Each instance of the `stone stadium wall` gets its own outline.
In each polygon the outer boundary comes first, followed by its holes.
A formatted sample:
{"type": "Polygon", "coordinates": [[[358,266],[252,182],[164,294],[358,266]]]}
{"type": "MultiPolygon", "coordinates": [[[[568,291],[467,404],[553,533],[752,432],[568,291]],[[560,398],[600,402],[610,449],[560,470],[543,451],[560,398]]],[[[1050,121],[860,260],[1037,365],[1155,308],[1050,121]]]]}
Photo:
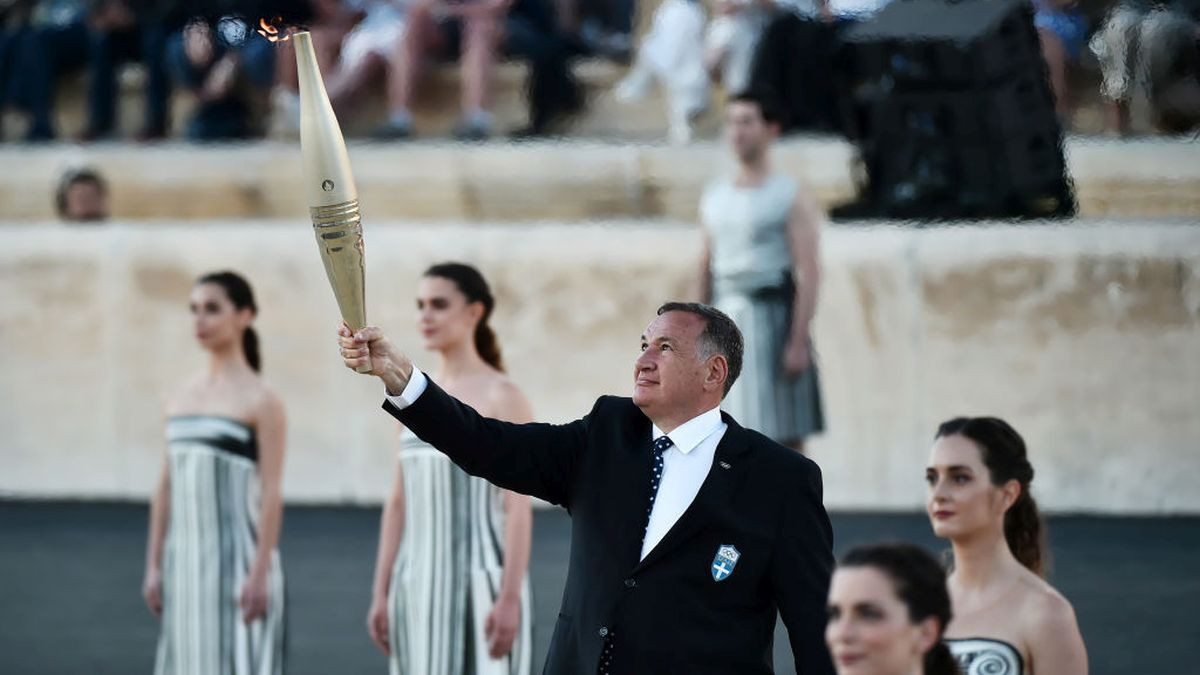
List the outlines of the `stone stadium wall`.
{"type": "MultiPolygon", "coordinates": [[[[815,329],[829,431],[811,442],[811,453],[824,469],[827,504],[841,509],[913,509],[923,504],[922,470],[936,423],[959,413],[1005,416],[1026,436],[1037,473],[1033,493],[1050,510],[1113,513],[1200,513],[1200,229],[1192,221],[1078,223],[912,228],[876,224],[830,226],[823,237],[823,288],[815,329]]],[[[380,410],[381,386],[343,370],[331,339],[337,313],[307,225],[302,222],[175,221],[87,227],[10,223],[0,227],[7,244],[0,253],[0,468],[0,495],[25,498],[146,498],[163,453],[162,395],[171,384],[205,363],[192,338],[185,300],[194,278],[206,271],[228,267],[248,274],[258,293],[265,374],[288,404],[289,442],[284,492],[292,502],[373,503],[385,492],[394,469],[396,425],[380,410]]],[[[369,219],[366,228],[369,315],[408,348],[417,351],[412,296],[418,275],[429,263],[456,258],[480,265],[499,296],[495,324],[511,371],[544,421],[567,421],[587,411],[597,394],[628,393],[639,333],[660,302],[685,295],[700,247],[696,229],[681,222],[425,224],[369,219]]],[[[432,366],[431,356],[415,352],[420,365],[432,366]]]]}

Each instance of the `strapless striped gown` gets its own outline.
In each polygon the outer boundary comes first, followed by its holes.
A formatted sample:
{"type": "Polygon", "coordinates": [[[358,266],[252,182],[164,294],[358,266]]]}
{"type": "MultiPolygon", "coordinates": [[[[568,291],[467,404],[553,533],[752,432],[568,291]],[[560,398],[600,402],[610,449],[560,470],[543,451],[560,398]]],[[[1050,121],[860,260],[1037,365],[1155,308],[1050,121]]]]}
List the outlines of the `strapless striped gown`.
{"type": "Polygon", "coordinates": [[[521,601],[521,624],[510,655],[500,660],[490,659],[483,626],[499,593],[503,567],[504,525],[503,492],[485,481],[465,473],[441,453],[410,434],[403,435],[400,457],[403,470],[406,507],[404,536],[394,566],[388,601],[391,650],[390,667],[391,675],[528,675],[531,663],[531,608],[528,579],[523,582],[521,601]]]}
{"type": "Polygon", "coordinates": [[[247,625],[242,619],[238,603],[242,585],[254,561],[259,523],[260,484],[257,466],[257,445],[254,430],[235,420],[212,416],[183,416],[170,418],[167,429],[169,449],[170,509],[162,569],[163,613],[155,667],[157,675],[280,675],[284,669],[284,586],[278,551],[273,554],[267,615],[247,625]]]}

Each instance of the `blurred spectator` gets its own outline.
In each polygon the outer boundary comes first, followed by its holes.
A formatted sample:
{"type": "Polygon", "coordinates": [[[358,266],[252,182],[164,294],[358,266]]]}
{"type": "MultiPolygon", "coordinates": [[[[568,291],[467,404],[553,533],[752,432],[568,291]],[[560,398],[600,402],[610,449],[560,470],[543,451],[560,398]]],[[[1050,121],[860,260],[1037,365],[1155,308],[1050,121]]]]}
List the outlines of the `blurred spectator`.
{"type": "MultiPolygon", "coordinates": [[[[791,0],[780,4],[780,9],[765,28],[755,53],[750,78],[750,89],[773,94],[783,107],[782,131],[813,130],[831,130],[839,128],[838,98],[835,78],[838,43],[836,24],[837,14],[831,0],[791,0]]],[[[860,18],[867,9],[862,2],[855,2],[853,9],[860,18]]]]}
{"type": "Polygon", "coordinates": [[[394,77],[389,84],[389,120],[374,135],[383,140],[408,138],[414,133],[410,108],[418,75],[428,57],[451,58],[458,54],[462,71],[461,119],[453,135],[462,140],[476,140],[488,137],[492,130],[492,117],[488,107],[491,82],[501,36],[502,23],[513,0],[460,0],[456,2],[445,2],[441,0],[416,0],[408,6],[407,26],[397,52],[394,77]]]}
{"type": "Polygon", "coordinates": [[[104,221],[109,218],[109,200],[107,183],[99,172],[92,168],[85,167],[67,170],[60,178],[55,195],[56,211],[63,222],[95,222],[104,221]]]}
{"type": "Polygon", "coordinates": [[[633,45],[633,23],[635,16],[635,0],[559,0],[558,11],[564,15],[564,26],[569,34],[577,36],[584,51],[591,54],[623,61],[629,58],[633,45]]]}
{"type": "Polygon", "coordinates": [[[32,143],[54,139],[53,100],[56,85],[60,78],[83,67],[87,58],[88,38],[85,21],[87,14],[83,0],[35,0],[15,3],[10,20],[13,25],[5,41],[8,65],[7,95],[3,97],[4,102],[23,111],[29,116],[30,122],[25,138],[32,143]]]}
{"type": "Polygon", "coordinates": [[[82,136],[83,141],[112,137],[116,127],[117,87],[117,67],[121,62],[136,61],[142,63],[146,71],[145,88],[145,110],[142,129],[137,136],[141,140],[156,140],[166,136],[168,129],[168,103],[170,88],[166,67],[166,47],[168,34],[180,27],[169,19],[165,2],[151,0],[94,0],[88,23],[89,62],[88,67],[88,122],[82,136]]]}
{"type": "MultiPolygon", "coordinates": [[[[368,84],[382,76],[389,76],[396,62],[397,48],[403,41],[405,26],[404,3],[399,0],[370,0],[360,3],[361,20],[352,25],[343,40],[337,68],[333,70],[327,84],[329,94],[335,106],[342,107],[350,103],[363,93],[368,84]]],[[[340,18],[331,24],[336,26],[345,22],[345,18],[340,18]]]]}
{"type": "MultiPolygon", "coordinates": [[[[23,0],[0,0],[0,119],[7,106],[11,79],[14,47],[20,31],[24,28],[27,21],[26,15],[27,11],[23,0]]],[[[0,140],[3,140],[3,130],[0,126],[0,140]]]]}
{"type": "MultiPolygon", "coordinates": [[[[360,94],[366,85],[387,74],[396,47],[402,38],[403,16],[399,0],[370,0],[352,5],[342,0],[313,0],[299,4],[293,13],[280,18],[285,25],[304,24],[312,34],[314,52],[332,103],[339,113],[360,94]]],[[[297,67],[292,42],[279,43],[277,54],[277,82],[273,96],[274,112],[278,131],[293,136],[299,134],[300,116],[297,67]]]]}
{"type": "Polygon", "coordinates": [[[244,17],[257,17],[260,9],[254,3],[217,0],[210,0],[203,9],[195,6],[201,3],[188,3],[194,18],[177,34],[170,39],[167,48],[167,66],[177,85],[193,92],[197,98],[196,106],[187,125],[186,137],[195,140],[215,140],[245,138],[256,132],[252,118],[252,101],[256,94],[269,92],[274,80],[275,59],[274,44],[253,35],[244,17]]]}
{"type": "Polygon", "coordinates": [[[753,56],[760,37],[770,18],[773,7],[770,3],[759,0],[717,0],[715,4],[715,16],[709,25],[706,37],[705,56],[705,65],[713,81],[721,83],[727,92],[740,93],[748,88],[753,56]]]}
{"type": "Polygon", "coordinates": [[[695,0],[664,0],[655,11],[650,28],[638,46],[633,65],[626,77],[616,86],[615,97],[621,101],[633,101],[642,99],[656,81],[663,89],[666,95],[670,141],[680,143],[691,139],[693,122],[708,107],[710,94],[708,76],[705,70],[705,57],[704,50],[706,15],[704,8],[695,0]]]}
{"type": "Polygon", "coordinates": [[[1110,101],[1110,127],[1122,135],[1130,131],[1130,104],[1135,94],[1140,94],[1148,101],[1154,126],[1161,131],[1181,134],[1200,123],[1200,2],[1134,2],[1126,0],[1112,10],[1101,28],[1093,37],[1089,46],[1099,59],[1103,77],[1103,93],[1110,101]]]}
{"type": "MultiPolygon", "coordinates": [[[[666,0],[656,9],[650,29],[639,46],[633,67],[615,91],[618,100],[628,101],[641,99],[656,80],[664,87],[668,102],[669,138],[674,142],[685,142],[692,137],[692,122],[710,105],[709,78],[720,83],[729,95],[751,90],[770,92],[784,103],[789,115],[785,129],[804,128],[832,129],[837,125],[832,61],[837,45],[833,26],[835,13],[831,0],[714,0],[714,18],[706,24],[705,10],[697,0],[666,0]]],[[[852,0],[850,12],[865,12],[865,3],[877,8],[881,0],[852,0]]]]}
{"type": "Polygon", "coordinates": [[[1069,120],[1070,104],[1067,82],[1067,70],[1069,62],[1077,62],[1082,51],[1087,35],[1087,22],[1076,8],[1077,0],[1034,0],[1035,17],[1034,21],[1040,40],[1043,56],[1046,62],[1052,91],[1055,95],[1056,109],[1059,119],[1065,123],[1069,120]]]}
{"type": "Polygon", "coordinates": [[[572,50],[568,35],[555,15],[556,9],[548,0],[516,0],[505,22],[503,49],[506,56],[526,59],[530,65],[527,93],[529,104],[529,125],[516,131],[516,136],[540,136],[553,132],[556,124],[566,117],[579,111],[584,104],[583,91],[570,69],[569,62],[572,50]]]}

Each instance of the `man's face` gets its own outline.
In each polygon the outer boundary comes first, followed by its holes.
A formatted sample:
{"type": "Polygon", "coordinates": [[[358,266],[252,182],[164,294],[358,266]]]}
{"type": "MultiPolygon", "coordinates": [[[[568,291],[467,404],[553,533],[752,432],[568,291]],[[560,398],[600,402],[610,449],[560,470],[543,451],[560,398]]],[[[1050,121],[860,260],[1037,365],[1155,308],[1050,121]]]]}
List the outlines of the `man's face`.
{"type": "Polygon", "coordinates": [[[705,394],[705,379],[709,369],[697,348],[697,343],[705,328],[705,319],[689,312],[673,311],[658,316],[647,328],[641,339],[641,354],[635,362],[635,381],[633,401],[650,417],[693,408],[705,394]]]}
{"type": "Polygon", "coordinates": [[[755,103],[736,101],[728,105],[726,117],[726,134],[733,151],[740,161],[745,162],[754,161],[760,157],[777,134],[777,125],[764,121],[759,106],[755,103]]]}
{"type": "Polygon", "coordinates": [[[65,196],[65,202],[64,219],[71,222],[104,220],[108,218],[108,201],[106,196],[96,183],[89,181],[79,181],[70,186],[67,190],[65,196]]]}

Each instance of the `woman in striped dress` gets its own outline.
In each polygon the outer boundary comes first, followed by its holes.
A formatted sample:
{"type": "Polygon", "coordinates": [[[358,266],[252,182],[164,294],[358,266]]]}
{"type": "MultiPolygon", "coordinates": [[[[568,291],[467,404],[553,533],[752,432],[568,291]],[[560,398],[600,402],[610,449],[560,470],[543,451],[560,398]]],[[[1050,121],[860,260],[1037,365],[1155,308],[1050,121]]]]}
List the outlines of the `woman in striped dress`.
{"type": "Polygon", "coordinates": [[[143,595],[151,611],[162,620],[154,672],[160,675],[280,675],[283,671],[284,643],[284,591],[277,545],[282,517],[280,483],[285,443],[285,417],[282,402],[261,380],[257,338],[250,325],[257,311],[249,283],[232,272],[221,272],[201,277],[191,292],[190,305],[196,338],[209,355],[209,368],[187,380],[170,396],[167,405],[168,452],[152,503],[143,595]]]}
{"type": "MultiPolygon", "coordinates": [[[[371,604],[367,620],[369,636],[389,657],[391,675],[524,675],[530,672],[532,619],[527,570],[530,552],[532,521],[529,498],[494,487],[482,479],[469,476],[443,455],[410,434],[403,434],[394,486],[384,507],[371,604]]],[[[418,289],[419,326],[427,348],[440,354],[436,378],[441,387],[486,416],[522,423],[533,419],[528,400],[503,372],[499,348],[488,321],[495,304],[485,279],[471,266],[451,263],[429,268],[418,289]]]]}
{"type": "Polygon", "coordinates": [[[745,336],[745,353],[742,373],[721,406],[740,423],[802,453],[806,437],[825,428],[817,372],[810,336],[810,322],[815,312],[819,281],[818,250],[820,212],[795,179],[770,169],[768,150],[779,129],[778,114],[767,100],[750,93],[733,97],[727,106],[726,133],[739,162],[736,174],[713,182],[704,192],[700,206],[705,243],[700,294],[734,320],[745,336]]]}

